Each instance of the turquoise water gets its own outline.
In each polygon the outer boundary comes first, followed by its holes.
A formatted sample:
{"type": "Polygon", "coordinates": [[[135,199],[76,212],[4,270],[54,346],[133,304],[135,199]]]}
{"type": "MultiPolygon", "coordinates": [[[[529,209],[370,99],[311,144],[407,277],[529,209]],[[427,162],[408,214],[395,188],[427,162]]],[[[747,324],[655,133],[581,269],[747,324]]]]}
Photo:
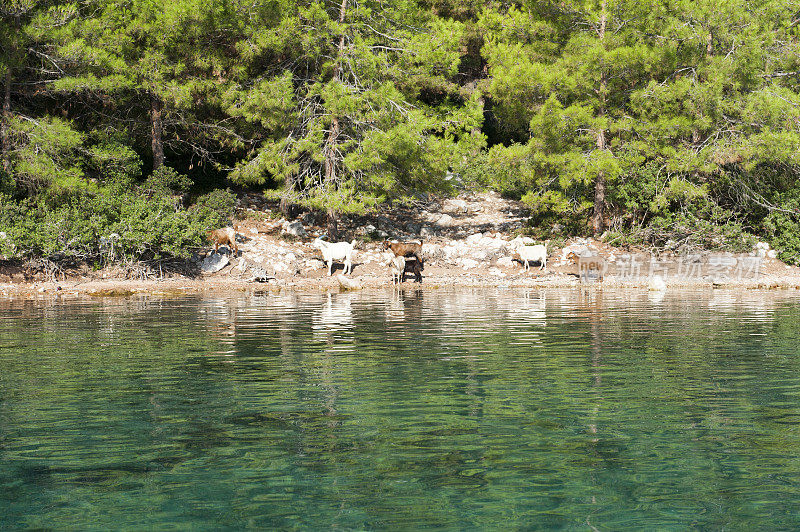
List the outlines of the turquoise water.
{"type": "Polygon", "coordinates": [[[464,289],[334,294],[259,294],[169,299],[152,296],[72,301],[0,301],[0,529],[239,529],[243,528],[360,529],[713,529],[800,529],[800,308],[796,297],[757,293],[680,293],[660,298],[639,292],[611,294],[560,291],[464,289]]]}

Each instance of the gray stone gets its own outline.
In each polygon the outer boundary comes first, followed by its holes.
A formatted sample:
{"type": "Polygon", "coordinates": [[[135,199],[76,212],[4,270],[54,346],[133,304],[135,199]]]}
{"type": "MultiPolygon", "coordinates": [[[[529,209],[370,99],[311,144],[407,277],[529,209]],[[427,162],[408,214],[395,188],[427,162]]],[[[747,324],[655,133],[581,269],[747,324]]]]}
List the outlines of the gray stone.
{"type": "Polygon", "coordinates": [[[293,222],[286,222],[283,227],[283,233],[299,238],[304,238],[308,236],[301,222],[297,221],[293,222]]]}
{"type": "Polygon", "coordinates": [[[458,199],[448,199],[443,203],[442,208],[442,212],[459,213],[466,213],[468,209],[468,204],[466,201],[458,199]]]}
{"type": "Polygon", "coordinates": [[[253,267],[253,274],[248,281],[253,282],[259,282],[263,283],[268,281],[270,277],[268,276],[265,268],[261,267],[253,267]]]}
{"type": "Polygon", "coordinates": [[[434,229],[429,226],[423,226],[420,230],[419,232],[420,236],[428,238],[433,237],[437,234],[436,233],[434,229]]]}
{"type": "Polygon", "coordinates": [[[426,260],[438,259],[445,258],[445,254],[443,250],[442,246],[436,244],[428,243],[423,244],[423,255],[426,260]]]}
{"type": "Polygon", "coordinates": [[[216,253],[214,253],[206,256],[203,260],[200,266],[202,272],[207,274],[216,272],[228,265],[229,261],[228,257],[224,255],[216,253]]]}

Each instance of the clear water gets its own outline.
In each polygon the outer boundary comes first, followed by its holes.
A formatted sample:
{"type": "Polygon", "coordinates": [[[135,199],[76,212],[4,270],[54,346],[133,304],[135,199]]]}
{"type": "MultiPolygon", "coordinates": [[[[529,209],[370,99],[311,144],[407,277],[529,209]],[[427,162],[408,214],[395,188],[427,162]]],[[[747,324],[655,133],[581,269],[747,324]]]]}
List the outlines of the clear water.
{"type": "Polygon", "coordinates": [[[467,289],[337,294],[261,294],[170,299],[151,296],[79,301],[0,301],[0,528],[113,529],[422,529],[714,529],[800,529],[800,309],[796,298],[752,293],[681,293],[657,299],[642,293],[625,294],[467,289]]]}

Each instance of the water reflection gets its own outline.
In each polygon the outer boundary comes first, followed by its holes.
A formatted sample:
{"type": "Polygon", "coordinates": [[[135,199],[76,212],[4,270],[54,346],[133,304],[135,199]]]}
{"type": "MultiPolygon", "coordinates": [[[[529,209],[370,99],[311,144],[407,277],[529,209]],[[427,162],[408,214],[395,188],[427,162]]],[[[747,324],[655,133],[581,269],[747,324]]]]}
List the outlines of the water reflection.
{"type": "Polygon", "coordinates": [[[316,310],[312,317],[312,328],[315,333],[315,337],[319,339],[330,339],[332,332],[352,331],[354,322],[352,307],[353,294],[349,293],[342,293],[334,295],[328,292],[327,299],[320,309],[316,310]]]}
{"type": "Polygon", "coordinates": [[[430,290],[393,289],[383,292],[250,294],[227,297],[165,299],[154,297],[68,301],[0,300],[0,450],[0,528],[400,528],[572,528],[796,528],[800,523],[800,466],[791,458],[800,451],[800,359],[797,298],[793,295],[734,292],[667,293],[657,301],[644,291],[430,290]]]}

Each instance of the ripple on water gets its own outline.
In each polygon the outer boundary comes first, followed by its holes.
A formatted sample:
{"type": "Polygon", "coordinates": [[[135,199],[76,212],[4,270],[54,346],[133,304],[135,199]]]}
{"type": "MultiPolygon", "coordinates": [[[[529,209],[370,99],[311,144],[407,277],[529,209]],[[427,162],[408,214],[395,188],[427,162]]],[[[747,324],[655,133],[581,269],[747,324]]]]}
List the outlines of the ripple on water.
{"type": "Polygon", "coordinates": [[[462,290],[363,291],[338,294],[291,293],[169,299],[147,296],[86,301],[0,301],[0,506],[0,528],[469,528],[730,528],[787,529],[800,527],[800,431],[800,356],[797,301],[791,297],[742,292],[667,293],[657,299],[641,291],[462,290]]]}

